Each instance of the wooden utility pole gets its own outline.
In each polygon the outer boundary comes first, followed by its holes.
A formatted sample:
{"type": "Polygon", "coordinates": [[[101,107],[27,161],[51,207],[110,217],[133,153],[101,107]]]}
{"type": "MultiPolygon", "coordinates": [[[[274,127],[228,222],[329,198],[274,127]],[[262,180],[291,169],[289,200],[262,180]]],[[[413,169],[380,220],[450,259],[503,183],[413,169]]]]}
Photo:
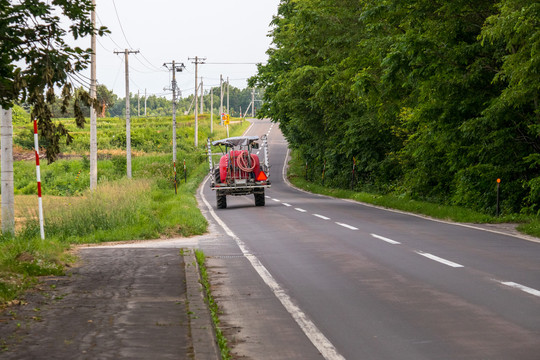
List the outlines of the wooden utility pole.
{"type": "MultiPolygon", "coordinates": [[[[93,191],[97,189],[97,115],[93,103],[90,107],[90,180],[90,190],[93,191]]],[[[96,36],[95,32],[92,32],[91,39],[91,68],[90,91],[90,97],[93,101],[97,98],[96,75],[96,36]]],[[[96,25],[96,17],[95,8],[96,4],[95,0],[92,0],[92,4],[94,8],[91,13],[91,19],[94,29],[96,25]]]]}
{"type": "Polygon", "coordinates": [[[252,110],[251,108],[252,114],[252,118],[254,118],[255,110],[254,112],[255,106],[254,100],[255,96],[255,88],[253,88],[252,91],[252,110]]]}
{"type": "MultiPolygon", "coordinates": [[[[125,100],[126,106],[126,158],[127,178],[132,179],[131,158],[131,147],[130,114],[130,103],[129,80],[129,74],[128,55],[131,53],[139,53],[139,51],[131,51],[126,48],[124,52],[125,60],[125,80],[126,96],[125,100]]],[[[118,51],[114,51],[115,54],[123,53],[118,51]]]]}
{"type": "Polygon", "coordinates": [[[198,64],[204,64],[204,60],[206,60],[206,58],[200,58],[197,56],[194,58],[188,58],[188,60],[194,60],[195,68],[195,82],[194,97],[195,105],[194,103],[195,113],[195,122],[194,143],[195,147],[198,147],[198,64]]]}
{"type": "Polygon", "coordinates": [[[201,89],[201,99],[200,97],[201,104],[200,111],[201,115],[203,114],[204,110],[204,92],[203,83],[203,79],[201,76],[201,81],[200,85],[201,89]]]}
{"type": "Polygon", "coordinates": [[[12,113],[12,109],[4,109],[0,106],[0,125],[1,167],[1,205],[2,235],[15,234],[14,205],[14,186],[13,163],[13,136],[12,113]]]}
{"type": "Polygon", "coordinates": [[[222,117],[223,111],[223,77],[220,73],[220,108],[219,112],[220,120],[220,125],[223,126],[223,121],[222,117]]]}
{"type": "Polygon", "coordinates": [[[181,72],[185,67],[184,63],[177,64],[174,59],[171,63],[162,64],[169,69],[168,65],[171,65],[172,77],[172,84],[171,88],[173,95],[172,104],[173,108],[172,112],[173,112],[172,136],[173,142],[172,146],[173,148],[173,166],[177,165],[176,164],[177,139],[177,135],[176,128],[177,130],[176,112],[176,92],[178,88],[176,80],[176,72],[181,72]]]}

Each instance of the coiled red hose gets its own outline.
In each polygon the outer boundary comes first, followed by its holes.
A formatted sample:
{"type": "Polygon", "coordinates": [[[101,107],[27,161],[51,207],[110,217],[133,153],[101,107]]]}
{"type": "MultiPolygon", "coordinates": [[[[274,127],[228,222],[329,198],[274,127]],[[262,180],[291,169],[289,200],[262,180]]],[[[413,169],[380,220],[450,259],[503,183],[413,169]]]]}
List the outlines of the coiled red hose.
{"type": "Polygon", "coordinates": [[[237,165],[242,171],[247,172],[252,172],[254,169],[256,165],[256,155],[252,154],[247,153],[249,151],[245,150],[238,156],[237,157],[237,165]],[[249,166],[248,158],[249,154],[251,156],[251,166],[249,166]]]}

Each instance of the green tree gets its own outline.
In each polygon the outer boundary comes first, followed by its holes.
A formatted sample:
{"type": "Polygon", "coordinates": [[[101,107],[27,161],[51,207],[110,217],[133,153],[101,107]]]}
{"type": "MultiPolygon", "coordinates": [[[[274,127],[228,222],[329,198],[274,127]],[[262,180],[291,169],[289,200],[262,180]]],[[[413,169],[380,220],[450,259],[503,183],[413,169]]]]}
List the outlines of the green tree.
{"type": "MultiPolygon", "coordinates": [[[[0,0],[0,107],[9,108],[16,102],[25,102],[32,106],[32,118],[38,118],[40,131],[49,141],[47,155],[48,161],[54,161],[59,151],[59,139],[65,135],[68,143],[72,140],[63,124],[52,123],[50,105],[56,101],[54,90],[56,86],[62,88],[62,105],[64,109],[68,106],[73,91],[70,81],[70,76],[86,68],[89,62],[91,50],[68,45],[68,34],[77,39],[96,32],[102,36],[107,30],[103,27],[95,30],[89,18],[93,7],[91,0],[67,0],[47,2],[28,0],[14,2],[7,0],[0,0]]],[[[90,100],[87,92],[81,92],[75,97],[74,106],[78,126],[83,126],[84,118],[80,110],[80,103],[90,104],[90,100]]]]}

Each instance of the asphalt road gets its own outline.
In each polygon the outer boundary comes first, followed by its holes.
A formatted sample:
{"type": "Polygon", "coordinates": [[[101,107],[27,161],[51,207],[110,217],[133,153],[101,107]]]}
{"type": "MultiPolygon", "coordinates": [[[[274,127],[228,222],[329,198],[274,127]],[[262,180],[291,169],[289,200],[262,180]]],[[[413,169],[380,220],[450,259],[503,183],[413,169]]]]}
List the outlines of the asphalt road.
{"type": "Polygon", "coordinates": [[[211,206],[205,211],[214,228],[224,230],[224,234],[202,240],[198,244],[210,258],[209,263],[211,281],[215,286],[214,294],[224,311],[222,321],[237,358],[274,359],[540,359],[540,244],[521,238],[377,208],[353,202],[309,194],[290,187],[283,180],[282,173],[287,151],[287,144],[277,126],[265,120],[256,120],[248,135],[269,134],[272,189],[267,190],[266,207],[255,207],[253,196],[227,197],[228,209],[217,210],[214,195],[206,182],[200,194],[202,203],[211,206]]]}

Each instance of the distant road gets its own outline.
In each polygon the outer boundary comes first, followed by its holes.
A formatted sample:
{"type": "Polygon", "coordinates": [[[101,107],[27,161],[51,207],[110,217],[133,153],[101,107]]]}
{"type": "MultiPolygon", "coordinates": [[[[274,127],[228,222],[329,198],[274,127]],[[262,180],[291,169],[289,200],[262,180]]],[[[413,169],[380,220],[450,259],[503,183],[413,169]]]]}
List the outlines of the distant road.
{"type": "Polygon", "coordinates": [[[291,188],[281,178],[288,146],[277,126],[266,120],[256,120],[248,135],[269,134],[272,189],[267,190],[266,207],[255,207],[253,197],[227,197],[228,209],[216,210],[215,195],[206,184],[202,196],[212,207],[208,214],[213,226],[224,234],[201,242],[200,246],[210,258],[209,263],[216,296],[224,311],[222,320],[237,355],[257,359],[533,359],[540,360],[540,244],[522,239],[367,206],[357,203],[310,194],[291,188]]]}

